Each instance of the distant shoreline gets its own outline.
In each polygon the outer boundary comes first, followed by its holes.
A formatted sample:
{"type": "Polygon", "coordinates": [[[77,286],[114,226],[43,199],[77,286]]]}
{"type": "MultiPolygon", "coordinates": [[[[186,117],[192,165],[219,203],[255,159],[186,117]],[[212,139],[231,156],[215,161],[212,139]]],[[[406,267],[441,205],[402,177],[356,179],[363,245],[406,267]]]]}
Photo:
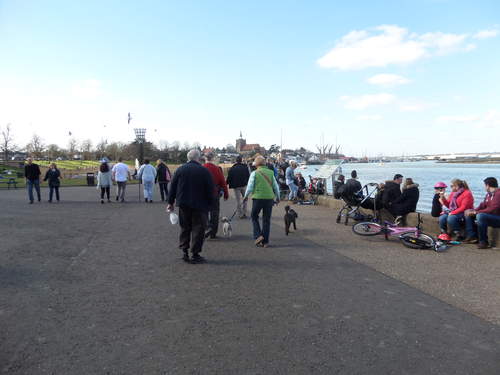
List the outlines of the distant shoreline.
{"type": "Polygon", "coordinates": [[[496,158],[494,159],[490,159],[486,160],[482,159],[463,159],[443,160],[438,160],[437,163],[442,163],[463,164],[500,164],[500,158],[496,158]]]}

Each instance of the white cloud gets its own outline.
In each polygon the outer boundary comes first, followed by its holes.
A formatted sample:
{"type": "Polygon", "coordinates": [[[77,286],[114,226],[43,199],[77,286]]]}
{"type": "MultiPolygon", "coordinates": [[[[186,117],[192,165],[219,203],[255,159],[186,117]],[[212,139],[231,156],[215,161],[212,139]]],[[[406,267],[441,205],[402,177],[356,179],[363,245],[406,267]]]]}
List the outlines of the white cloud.
{"type": "Polygon", "coordinates": [[[394,95],[386,93],[380,93],[378,94],[367,95],[355,96],[344,96],[340,97],[341,102],[343,102],[346,109],[358,110],[362,110],[367,108],[381,105],[385,105],[395,101],[397,99],[394,95]]]}
{"type": "Polygon", "coordinates": [[[382,120],[383,117],[381,115],[375,114],[377,115],[361,115],[357,117],[357,120],[366,121],[377,121],[382,120]]]}
{"type": "Polygon", "coordinates": [[[341,70],[354,70],[372,67],[383,67],[393,64],[409,64],[427,57],[444,55],[459,51],[469,51],[475,48],[474,44],[467,42],[471,37],[467,34],[459,34],[436,32],[432,32],[421,34],[411,33],[405,28],[394,25],[382,25],[372,29],[352,31],[342,37],[331,50],[316,62],[323,68],[335,68],[341,70]]]}
{"type": "Polygon", "coordinates": [[[407,101],[401,101],[399,104],[399,109],[403,112],[419,112],[431,107],[435,106],[435,104],[428,103],[415,100],[409,100],[407,101]]]}
{"type": "Polygon", "coordinates": [[[435,122],[439,124],[454,124],[456,125],[467,124],[474,127],[483,129],[484,128],[489,129],[496,128],[500,127],[500,110],[490,110],[485,113],[478,115],[454,115],[440,116],[436,118],[435,122]]]}
{"type": "Polygon", "coordinates": [[[494,29],[492,30],[482,30],[473,35],[473,38],[476,39],[483,39],[492,38],[497,36],[499,32],[499,31],[494,29]]]}
{"type": "Polygon", "coordinates": [[[406,84],[412,81],[402,76],[394,74],[378,74],[371,77],[367,80],[369,84],[384,86],[393,86],[405,84],[406,84]]]}

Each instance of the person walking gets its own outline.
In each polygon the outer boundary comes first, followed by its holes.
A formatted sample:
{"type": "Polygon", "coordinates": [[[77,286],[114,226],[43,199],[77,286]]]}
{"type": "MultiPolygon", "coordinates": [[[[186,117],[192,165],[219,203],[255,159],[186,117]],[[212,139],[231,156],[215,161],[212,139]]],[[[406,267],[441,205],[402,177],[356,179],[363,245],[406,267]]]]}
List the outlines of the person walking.
{"type": "Polygon", "coordinates": [[[265,159],[261,156],[257,156],[254,162],[257,170],[251,173],[245,194],[244,201],[248,200],[249,196],[252,195],[252,209],[251,216],[253,227],[253,236],[255,241],[255,245],[261,247],[269,247],[271,214],[274,203],[278,204],[280,198],[279,188],[273,172],[265,164],[265,159]],[[262,227],[260,226],[259,217],[261,211],[263,212],[262,217],[262,227]]]}
{"type": "Polygon", "coordinates": [[[141,179],[144,187],[144,197],[146,203],[152,203],[154,185],[157,174],[156,168],[151,165],[149,159],[145,159],[143,164],[140,168],[138,172],[138,178],[141,179]]]}
{"type": "Polygon", "coordinates": [[[41,202],[40,182],[40,178],[41,172],[39,166],[33,162],[31,157],[27,159],[27,163],[25,166],[25,174],[26,184],[28,191],[29,203],[33,205],[34,199],[33,192],[33,188],[35,188],[37,194],[38,202],[41,202]]]}
{"type": "Polygon", "coordinates": [[[242,162],[242,156],[237,156],[235,164],[229,169],[227,179],[226,181],[229,188],[233,189],[237,204],[237,213],[240,219],[247,218],[247,205],[243,198],[244,198],[247,184],[249,179],[250,173],[247,165],[242,162]]]}
{"type": "Polygon", "coordinates": [[[172,179],[168,199],[167,211],[170,212],[174,210],[174,203],[179,207],[179,222],[181,229],[179,240],[179,246],[183,253],[183,260],[187,262],[196,263],[202,263],[205,259],[200,255],[203,246],[207,224],[208,212],[214,198],[214,184],[210,172],[199,163],[200,153],[198,150],[194,149],[187,153],[188,162],[177,169],[172,179]],[[192,259],[189,258],[189,249],[191,249],[192,259]]]}
{"type": "Polygon", "coordinates": [[[163,161],[162,159],[158,159],[156,165],[156,173],[157,171],[155,182],[157,182],[159,186],[161,197],[162,202],[168,199],[168,185],[171,180],[171,173],[167,165],[163,161]]]}
{"type": "Polygon", "coordinates": [[[203,166],[208,169],[212,176],[215,187],[214,188],[214,198],[209,213],[209,229],[206,236],[212,239],[216,239],[219,224],[220,204],[220,197],[223,196],[226,201],[229,196],[226,182],[221,168],[217,165],[213,164],[214,154],[210,153],[206,155],[206,162],[203,166]]]}
{"type": "Polygon", "coordinates": [[[286,180],[286,184],[288,185],[290,192],[288,197],[290,201],[295,201],[297,197],[298,189],[298,187],[295,182],[295,177],[294,172],[297,166],[297,164],[295,161],[291,161],[289,167],[287,167],[285,174],[286,180]]]}
{"type": "Polygon", "coordinates": [[[123,159],[120,157],[117,164],[114,165],[112,169],[112,176],[114,181],[116,181],[117,185],[116,201],[125,202],[125,193],[127,181],[131,179],[129,169],[127,165],[123,163],[123,159]]]}
{"type": "Polygon", "coordinates": [[[104,204],[104,196],[106,195],[108,203],[111,203],[110,196],[110,191],[112,183],[112,174],[109,167],[107,161],[103,159],[101,163],[97,177],[97,189],[100,189],[101,204],[104,204]]]}
{"type": "Polygon", "coordinates": [[[55,193],[57,202],[61,201],[60,200],[59,190],[61,174],[57,167],[55,163],[51,163],[46,173],[43,181],[48,181],[49,191],[49,198],[48,202],[51,203],[53,199],[53,194],[55,190],[55,193]]]}

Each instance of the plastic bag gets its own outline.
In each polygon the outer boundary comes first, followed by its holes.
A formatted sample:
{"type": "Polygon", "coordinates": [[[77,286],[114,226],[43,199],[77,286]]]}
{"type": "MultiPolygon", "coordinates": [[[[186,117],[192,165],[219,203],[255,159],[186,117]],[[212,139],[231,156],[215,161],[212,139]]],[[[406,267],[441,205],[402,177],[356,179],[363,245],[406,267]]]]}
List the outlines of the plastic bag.
{"type": "Polygon", "coordinates": [[[179,217],[178,216],[175,212],[171,211],[170,214],[170,221],[172,225],[177,225],[179,221],[179,217]]]}

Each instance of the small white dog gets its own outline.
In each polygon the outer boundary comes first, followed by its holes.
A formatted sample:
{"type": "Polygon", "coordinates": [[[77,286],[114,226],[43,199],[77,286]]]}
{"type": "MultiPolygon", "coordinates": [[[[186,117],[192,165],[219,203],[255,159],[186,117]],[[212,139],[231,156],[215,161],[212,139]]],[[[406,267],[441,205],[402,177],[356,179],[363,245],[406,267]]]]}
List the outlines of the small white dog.
{"type": "Polygon", "coordinates": [[[229,238],[232,236],[232,230],[231,221],[226,217],[222,217],[221,221],[222,225],[222,229],[223,235],[224,237],[229,238]]]}

